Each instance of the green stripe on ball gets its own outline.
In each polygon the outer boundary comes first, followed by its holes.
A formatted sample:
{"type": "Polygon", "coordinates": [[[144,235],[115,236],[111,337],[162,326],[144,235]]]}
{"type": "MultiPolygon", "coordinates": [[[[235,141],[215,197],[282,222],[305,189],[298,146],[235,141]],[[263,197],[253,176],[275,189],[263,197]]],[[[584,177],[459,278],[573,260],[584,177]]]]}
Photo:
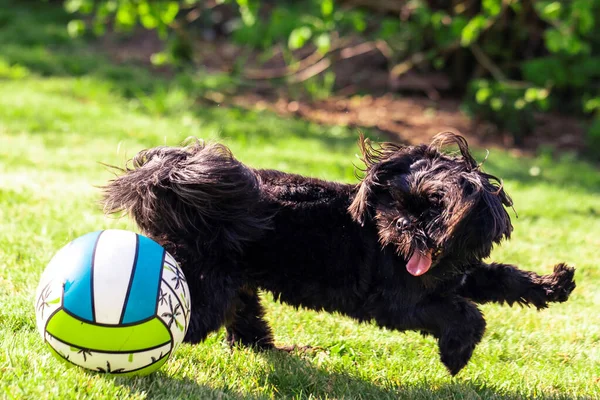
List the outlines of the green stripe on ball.
{"type": "Polygon", "coordinates": [[[68,344],[78,347],[97,351],[114,352],[125,352],[140,351],[164,345],[171,341],[171,334],[167,327],[157,318],[138,324],[126,326],[103,326],[85,322],[70,315],[61,309],[51,317],[47,324],[46,331],[58,339],[68,344]]]}

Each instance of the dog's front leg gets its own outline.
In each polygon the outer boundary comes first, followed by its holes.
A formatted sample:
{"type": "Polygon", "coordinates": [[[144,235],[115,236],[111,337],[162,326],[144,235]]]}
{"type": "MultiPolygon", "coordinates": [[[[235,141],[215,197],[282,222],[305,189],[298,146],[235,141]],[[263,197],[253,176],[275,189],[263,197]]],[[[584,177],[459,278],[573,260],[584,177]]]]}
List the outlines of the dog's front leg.
{"type": "Polygon", "coordinates": [[[227,313],[234,303],[238,285],[234,285],[230,277],[219,274],[186,274],[188,277],[188,283],[191,294],[191,313],[189,327],[183,342],[195,344],[204,340],[209,333],[216,331],[226,324],[227,313]]]}
{"type": "Polygon", "coordinates": [[[477,344],[482,340],[486,324],[482,313],[473,303],[458,297],[445,298],[442,303],[430,305],[430,310],[420,309],[420,317],[429,324],[435,327],[433,331],[434,335],[438,337],[440,354],[440,359],[452,375],[456,375],[469,361],[477,344]]]}
{"type": "Polygon", "coordinates": [[[532,304],[539,309],[546,308],[549,302],[565,302],[576,285],[573,278],[574,274],[574,269],[563,264],[556,265],[552,274],[540,276],[534,272],[520,270],[516,266],[497,263],[487,264],[481,263],[467,274],[458,290],[459,294],[478,303],[496,302],[501,304],[505,302],[510,305],[517,303],[524,305],[532,304]]]}
{"type": "Polygon", "coordinates": [[[408,330],[415,330],[431,334],[438,339],[440,355],[441,360],[452,375],[456,375],[469,361],[476,346],[480,341],[484,333],[486,324],[482,314],[475,304],[459,296],[451,295],[450,296],[430,298],[400,312],[397,308],[388,311],[376,318],[377,323],[386,327],[403,331],[408,330]]]}
{"type": "Polygon", "coordinates": [[[204,340],[209,333],[216,331],[225,325],[228,316],[228,312],[235,304],[238,291],[242,285],[239,275],[235,271],[234,262],[224,259],[207,259],[202,257],[189,246],[178,246],[172,242],[162,241],[162,245],[178,262],[184,274],[190,291],[191,309],[189,326],[183,342],[195,344],[204,340]]]}

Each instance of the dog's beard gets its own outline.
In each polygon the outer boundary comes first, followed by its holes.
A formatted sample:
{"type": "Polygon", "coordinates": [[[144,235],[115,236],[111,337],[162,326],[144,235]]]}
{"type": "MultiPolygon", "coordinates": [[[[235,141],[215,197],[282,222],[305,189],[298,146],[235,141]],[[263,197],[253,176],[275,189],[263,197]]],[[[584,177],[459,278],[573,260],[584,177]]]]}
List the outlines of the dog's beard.
{"type": "Polygon", "coordinates": [[[416,232],[409,229],[400,229],[396,227],[396,220],[397,210],[393,208],[389,208],[384,212],[377,215],[377,222],[381,246],[390,246],[395,249],[396,253],[405,260],[407,271],[414,276],[421,276],[429,271],[436,261],[434,255],[440,254],[433,242],[427,238],[425,232],[416,232]]]}

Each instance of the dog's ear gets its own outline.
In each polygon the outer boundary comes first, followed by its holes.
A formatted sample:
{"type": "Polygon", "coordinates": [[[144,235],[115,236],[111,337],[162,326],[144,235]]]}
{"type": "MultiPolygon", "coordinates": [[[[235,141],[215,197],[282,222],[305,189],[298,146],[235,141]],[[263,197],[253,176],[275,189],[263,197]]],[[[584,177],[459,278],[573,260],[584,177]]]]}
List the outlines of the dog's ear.
{"type": "Polygon", "coordinates": [[[352,218],[361,225],[364,225],[365,219],[370,216],[370,210],[369,200],[371,196],[371,188],[373,183],[371,178],[367,175],[358,186],[358,190],[357,191],[354,199],[348,209],[352,218]]]}
{"type": "Polygon", "coordinates": [[[498,196],[505,207],[512,207],[513,203],[509,195],[504,190],[502,180],[493,175],[485,173],[481,170],[481,165],[484,163],[478,163],[474,158],[470,152],[467,140],[461,135],[451,132],[441,132],[436,135],[429,146],[429,150],[435,150],[440,151],[447,146],[456,145],[461,155],[463,160],[470,168],[472,170],[478,171],[483,178],[488,182],[491,187],[491,193],[498,196]]]}
{"type": "Polygon", "coordinates": [[[370,140],[361,134],[358,141],[358,145],[361,152],[360,160],[365,164],[365,169],[357,168],[365,173],[360,184],[357,187],[355,196],[348,210],[354,220],[360,224],[364,225],[365,220],[371,216],[372,204],[372,199],[378,188],[384,180],[387,171],[386,162],[406,147],[390,143],[382,143],[376,149],[372,144],[370,140]]]}
{"type": "Polygon", "coordinates": [[[476,169],[479,165],[470,152],[467,140],[462,136],[453,132],[448,131],[439,133],[433,138],[429,148],[431,150],[441,151],[448,146],[456,145],[461,155],[464,162],[472,169],[476,169]]]}

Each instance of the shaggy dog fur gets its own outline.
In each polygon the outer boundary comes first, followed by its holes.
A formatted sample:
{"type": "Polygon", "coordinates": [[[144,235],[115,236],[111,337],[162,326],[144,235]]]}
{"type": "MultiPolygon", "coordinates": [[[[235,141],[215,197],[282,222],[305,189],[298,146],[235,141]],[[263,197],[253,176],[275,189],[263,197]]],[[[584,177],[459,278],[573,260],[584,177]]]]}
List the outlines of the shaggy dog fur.
{"type": "Polygon", "coordinates": [[[192,299],[192,317],[186,341],[196,343],[225,325],[229,342],[263,348],[273,348],[273,335],[264,317],[258,290],[268,290],[279,300],[294,306],[341,313],[361,321],[374,321],[380,326],[401,331],[416,330],[437,337],[441,360],[453,375],[467,364],[487,325],[477,305],[490,302],[547,307],[549,302],[564,302],[575,287],[573,269],[563,264],[555,265],[553,274],[541,276],[507,264],[483,262],[494,246],[510,236],[513,227],[505,207],[513,204],[496,177],[482,172],[463,137],[446,133],[437,136],[430,145],[404,146],[387,143],[375,147],[361,137],[359,144],[366,165],[365,176],[358,185],[335,183],[272,170],[255,170],[237,161],[224,145],[197,141],[185,147],[158,147],[140,152],[104,189],[104,208],[107,213],[125,211],[133,217],[143,233],[161,243],[180,263],[189,283],[192,299]],[[457,146],[460,153],[450,154],[442,150],[447,144],[457,146]]]}

